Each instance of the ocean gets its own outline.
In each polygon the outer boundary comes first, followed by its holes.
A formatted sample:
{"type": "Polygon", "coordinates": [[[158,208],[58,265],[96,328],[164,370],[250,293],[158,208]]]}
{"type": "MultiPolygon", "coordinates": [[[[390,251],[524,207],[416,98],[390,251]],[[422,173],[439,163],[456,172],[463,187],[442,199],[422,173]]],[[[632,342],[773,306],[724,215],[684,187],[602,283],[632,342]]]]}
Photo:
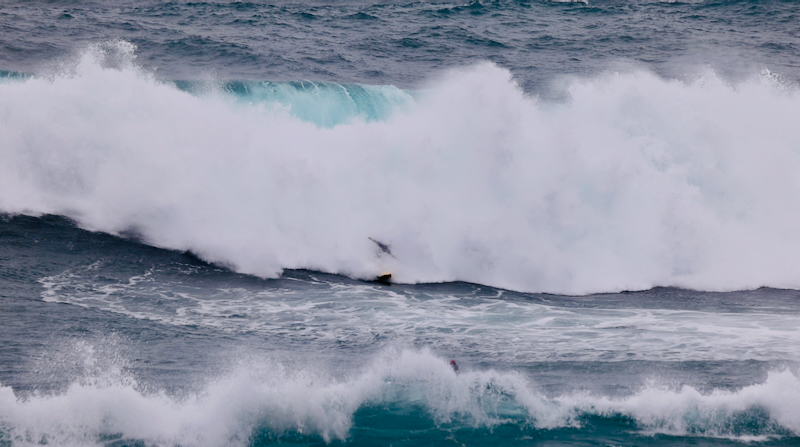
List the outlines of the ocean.
{"type": "Polygon", "coordinates": [[[374,0],[176,1],[6,1],[0,3],[0,447],[34,446],[174,447],[213,446],[800,446],[800,2],[787,0],[589,1],[475,0],[470,2],[374,0]]]}

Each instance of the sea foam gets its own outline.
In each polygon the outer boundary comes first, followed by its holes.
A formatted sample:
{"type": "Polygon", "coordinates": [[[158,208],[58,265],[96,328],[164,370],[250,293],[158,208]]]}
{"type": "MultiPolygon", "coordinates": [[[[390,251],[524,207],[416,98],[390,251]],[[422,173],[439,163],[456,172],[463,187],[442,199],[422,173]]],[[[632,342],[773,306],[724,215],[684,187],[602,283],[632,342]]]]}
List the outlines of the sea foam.
{"type": "MultiPolygon", "coordinates": [[[[301,345],[324,353],[335,346],[370,350],[376,343],[435,346],[439,352],[481,352],[482,360],[497,365],[530,365],[541,360],[575,362],[649,361],[653,362],[732,361],[749,360],[784,363],[800,361],[800,333],[797,329],[797,313],[785,308],[769,308],[763,296],[749,297],[753,306],[746,311],[728,310],[655,309],[641,303],[639,295],[626,295],[622,308],[599,308],[590,299],[576,306],[531,295],[520,297],[475,286],[457,292],[445,285],[425,288],[425,292],[360,282],[333,281],[315,273],[303,279],[292,278],[290,286],[280,281],[249,281],[232,288],[230,284],[214,285],[214,281],[195,282],[191,278],[205,275],[184,265],[147,266],[131,277],[135,266],[119,271],[120,260],[94,262],[89,265],[73,265],[68,270],[40,279],[42,301],[63,303],[164,325],[194,328],[202,327],[231,334],[258,334],[258,339],[301,345]]],[[[691,302],[702,302],[709,297],[694,293],[691,302]]]]}
{"type": "MultiPolygon", "coordinates": [[[[94,46],[47,75],[0,83],[0,210],[11,213],[67,215],[85,228],[113,233],[133,232],[152,245],[193,252],[205,259],[244,273],[273,278],[286,268],[305,268],[369,279],[389,271],[398,282],[468,281],[518,290],[575,294],[672,286],[718,291],[761,287],[800,288],[797,274],[800,218],[800,132],[795,122],[800,113],[798,90],[769,72],[732,86],[709,70],[693,81],[667,80],[645,71],[611,73],[597,78],[570,81],[568,103],[545,103],[523,93],[508,70],[486,63],[446,72],[381,116],[351,115],[319,125],[292,110],[293,104],[263,100],[244,101],[219,89],[193,95],[137,67],[131,44],[119,41],[94,46]],[[370,238],[390,246],[391,256],[381,251],[370,238]]],[[[396,89],[372,89],[373,94],[401,95],[396,89]]]]}
{"type": "MultiPolygon", "coordinates": [[[[762,439],[773,436],[798,436],[800,429],[796,416],[800,399],[800,380],[790,371],[773,372],[765,381],[735,390],[719,390],[703,393],[687,386],[674,390],[654,382],[631,396],[600,396],[577,392],[550,398],[537,389],[536,383],[515,371],[467,370],[456,375],[445,360],[425,350],[387,349],[367,364],[342,377],[316,365],[300,367],[271,359],[253,357],[208,380],[198,391],[175,395],[144,386],[113,361],[110,368],[92,370],[90,374],[75,380],[67,389],[57,392],[26,393],[19,396],[9,386],[0,386],[0,439],[18,445],[88,446],[101,445],[117,440],[131,444],[199,446],[235,446],[251,444],[253,437],[266,432],[276,438],[293,434],[327,442],[350,439],[357,411],[364,409],[390,422],[396,409],[402,409],[398,414],[415,415],[412,424],[428,424],[450,430],[477,430],[508,424],[529,431],[568,429],[582,430],[587,417],[596,417],[595,424],[621,417],[631,420],[631,429],[647,436],[656,433],[679,436],[749,439],[762,439]]],[[[77,348],[91,364],[95,352],[79,341],[77,348]]],[[[370,419],[365,419],[359,429],[370,430],[370,419]]],[[[410,423],[401,417],[394,424],[410,423]]]]}

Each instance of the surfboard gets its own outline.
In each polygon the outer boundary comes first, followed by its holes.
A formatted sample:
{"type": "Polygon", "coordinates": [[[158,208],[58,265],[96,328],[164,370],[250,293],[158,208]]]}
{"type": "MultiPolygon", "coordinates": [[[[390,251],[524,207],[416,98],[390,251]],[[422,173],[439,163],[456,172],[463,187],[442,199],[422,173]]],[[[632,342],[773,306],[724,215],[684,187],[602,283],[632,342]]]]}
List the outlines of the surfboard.
{"type": "Polygon", "coordinates": [[[392,274],[390,273],[385,273],[376,277],[374,280],[376,282],[387,285],[390,285],[391,283],[392,274]]]}

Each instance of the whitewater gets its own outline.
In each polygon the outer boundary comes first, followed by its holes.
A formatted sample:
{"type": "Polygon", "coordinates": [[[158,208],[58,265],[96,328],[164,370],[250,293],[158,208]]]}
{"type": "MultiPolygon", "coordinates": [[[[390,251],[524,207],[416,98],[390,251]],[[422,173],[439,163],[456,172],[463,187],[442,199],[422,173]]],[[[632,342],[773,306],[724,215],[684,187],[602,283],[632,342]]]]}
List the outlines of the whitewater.
{"type": "Polygon", "coordinates": [[[522,291],[574,294],[648,289],[659,285],[718,291],[767,287],[796,288],[800,186],[794,173],[800,166],[800,133],[793,123],[800,110],[797,88],[769,72],[732,86],[708,70],[690,82],[665,80],[645,71],[608,73],[595,80],[573,80],[566,103],[545,103],[522,92],[508,71],[487,63],[445,72],[425,89],[409,92],[389,86],[370,89],[360,103],[337,94],[336,89],[294,88],[291,94],[237,96],[209,81],[203,93],[193,95],[136,67],[133,46],[122,41],[88,49],[71,68],[46,76],[3,82],[1,208],[9,213],[68,215],[85,228],[117,234],[131,233],[156,246],[187,251],[236,271],[274,279],[285,269],[309,269],[368,279],[389,271],[398,282],[419,283],[465,281],[522,291]],[[301,106],[310,97],[322,103],[345,102],[321,110],[329,116],[308,116],[301,106]],[[383,254],[370,238],[391,246],[391,255],[383,254]]]}
{"type": "MultiPolygon", "coordinates": [[[[674,390],[662,385],[652,385],[625,399],[598,398],[581,392],[550,399],[534,391],[529,381],[517,374],[488,371],[465,373],[454,378],[449,366],[428,352],[387,352],[357,375],[345,380],[333,380],[317,371],[294,370],[280,363],[242,364],[225,377],[212,381],[198,394],[179,399],[160,393],[142,393],[134,380],[114,377],[114,367],[103,376],[87,378],[70,386],[63,394],[16,399],[9,387],[0,388],[1,416],[13,425],[12,439],[22,445],[48,444],[61,445],[97,445],[97,441],[143,439],[156,445],[246,445],[246,441],[258,441],[251,428],[257,424],[272,432],[259,441],[279,440],[292,431],[318,434],[326,442],[346,440],[353,423],[353,413],[379,412],[382,406],[395,407],[406,405],[428,412],[438,428],[426,427],[430,431],[449,431],[462,426],[495,429],[518,422],[523,433],[539,429],[578,428],[593,424],[586,417],[609,417],[633,428],[634,424],[652,432],[679,435],[694,434],[714,438],[750,441],[773,439],[778,435],[797,434],[800,427],[795,416],[800,390],[798,378],[788,372],[770,374],[765,383],[743,388],[738,392],[717,391],[704,395],[688,385],[674,390]],[[752,434],[754,427],[772,435],[752,434]]],[[[80,346],[75,349],[91,356],[91,347],[80,346]]]]}

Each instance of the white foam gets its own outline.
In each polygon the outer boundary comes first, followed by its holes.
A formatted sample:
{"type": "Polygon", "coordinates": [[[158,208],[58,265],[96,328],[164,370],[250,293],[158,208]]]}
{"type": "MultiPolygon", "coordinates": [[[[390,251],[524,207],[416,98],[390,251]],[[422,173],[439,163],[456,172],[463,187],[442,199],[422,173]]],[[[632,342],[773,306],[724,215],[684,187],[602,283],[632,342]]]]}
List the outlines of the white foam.
{"type": "Polygon", "coordinates": [[[390,402],[422,406],[437,423],[448,423],[454,416],[476,426],[491,426],[505,419],[494,406],[504,397],[484,390],[488,382],[507,392],[518,392],[530,399],[525,380],[515,374],[500,374],[490,371],[468,373],[456,376],[447,363],[427,352],[389,350],[361,371],[354,371],[352,377],[338,380],[321,368],[293,368],[281,363],[267,360],[245,362],[222,377],[211,381],[200,393],[179,397],[169,396],[162,392],[145,392],[132,378],[116,376],[102,380],[78,380],[63,393],[50,395],[36,394],[18,400],[11,388],[0,386],[0,426],[14,445],[34,445],[45,439],[48,445],[102,445],[102,435],[141,440],[150,444],[196,446],[246,445],[255,428],[265,428],[278,435],[287,431],[320,436],[327,441],[348,438],[354,412],[363,405],[390,402]]]}
{"type": "Polygon", "coordinates": [[[657,433],[680,435],[692,434],[701,436],[722,437],[759,436],[746,432],[737,434],[737,418],[749,410],[764,410],[768,416],[769,422],[796,435],[800,433],[800,419],[798,415],[800,399],[800,381],[797,376],[788,371],[771,372],[765,382],[745,387],[739,390],[717,390],[704,394],[692,387],[682,386],[677,391],[654,383],[634,396],[623,398],[599,397],[580,395],[563,396],[556,400],[559,404],[589,413],[608,415],[622,414],[632,417],[642,429],[657,433]]]}
{"type": "Polygon", "coordinates": [[[465,370],[456,375],[445,361],[426,351],[388,349],[368,364],[343,376],[334,374],[317,364],[298,366],[267,359],[246,361],[203,386],[200,392],[177,397],[158,391],[148,391],[131,378],[115,373],[100,380],[76,380],[65,392],[17,397],[11,388],[0,386],[0,427],[13,445],[35,445],[43,440],[54,446],[100,445],[110,437],[140,440],[150,445],[217,446],[246,444],[255,431],[265,429],[276,435],[291,432],[320,436],[327,441],[349,438],[355,412],[366,405],[381,409],[388,404],[417,409],[421,418],[431,418],[438,426],[488,428],[504,423],[521,424],[540,429],[581,426],[581,416],[595,414],[603,416],[625,415],[633,419],[641,432],[745,439],[800,432],[797,416],[800,399],[800,380],[788,371],[771,373],[766,381],[737,390],[718,390],[705,394],[686,386],[675,391],[653,383],[634,396],[612,398],[578,393],[548,399],[538,392],[534,383],[518,373],[487,370],[465,370]],[[750,410],[763,411],[755,416],[762,430],[738,432],[736,416],[750,410]]]}
{"type": "Polygon", "coordinates": [[[71,216],[84,227],[113,233],[134,228],[154,245],[193,252],[242,272],[273,278],[285,268],[307,268],[365,278],[390,270],[395,280],[407,282],[468,281],[519,290],[573,293],[642,289],[664,284],[711,291],[767,287],[800,288],[796,255],[800,249],[800,179],[800,133],[794,119],[800,114],[800,100],[795,89],[768,73],[732,87],[709,71],[692,83],[666,80],[642,70],[571,82],[569,104],[543,104],[523,93],[504,69],[486,63],[448,73],[418,94],[415,103],[381,122],[353,121],[327,130],[293,117],[283,108],[240,104],[220,94],[193,96],[156,80],[132,64],[132,45],[116,42],[92,49],[64,74],[0,84],[0,209],[14,213],[53,213],[71,216]],[[378,256],[370,237],[391,244],[394,257],[378,256]]]}
{"type": "Polygon", "coordinates": [[[800,333],[795,312],[772,309],[750,309],[748,313],[638,308],[634,301],[625,308],[566,307],[558,304],[491,296],[458,295],[430,290],[418,293],[368,284],[321,283],[296,289],[277,287],[261,283],[235,288],[195,287],[166,272],[150,269],[129,279],[125,276],[97,275],[97,263],[84,268],[78,267],[42,280],[44,300],[83,306],[173,325],[195,325],[233,333],[254,333],[296,341],[308,346],[325,346],[334,339],[355,346],[374,346],[378,336],[381,343],[434,346],[452,352],[481,352],[488,361],[522,366],[543,359],[577,361],[723,361],[746,359],[773,362],[800,361],[800,333]]]}

